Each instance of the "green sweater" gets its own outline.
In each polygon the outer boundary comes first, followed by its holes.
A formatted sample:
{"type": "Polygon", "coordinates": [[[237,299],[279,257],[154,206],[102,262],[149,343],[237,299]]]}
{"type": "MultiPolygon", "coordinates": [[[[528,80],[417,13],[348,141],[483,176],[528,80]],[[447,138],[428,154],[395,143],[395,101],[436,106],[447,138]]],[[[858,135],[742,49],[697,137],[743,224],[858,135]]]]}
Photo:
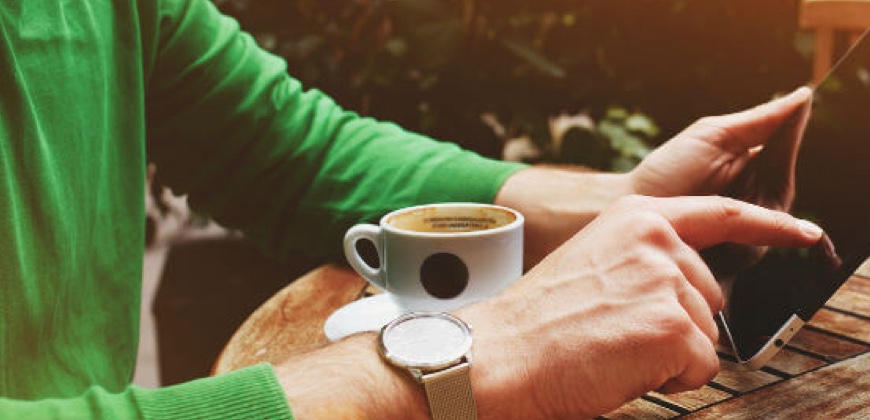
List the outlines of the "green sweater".
{"type": "Polygon", "coordinates": [[[148,390],[129,385],[135,363],[144,234],[144,181],[146,161],[153,160],[176,193],[188,194],[193,207],[225,224],[244,230],[274,256],[287,259],[303,251],[321,259],[337,257],[343,231],[355,222],[373,220],[393,208],[434,201],[491,201],[502,182],[521,166],[495,161],[342,110],[318,91],[305,91],[288,75],[283,61],[260,50],[233,20],[221,16],[208,0],[5,0],[0,7],[0,361],[0,419],[91,418],[279,418],[292,416],[271,368],[266,365],[162,389],[148,390]]]}

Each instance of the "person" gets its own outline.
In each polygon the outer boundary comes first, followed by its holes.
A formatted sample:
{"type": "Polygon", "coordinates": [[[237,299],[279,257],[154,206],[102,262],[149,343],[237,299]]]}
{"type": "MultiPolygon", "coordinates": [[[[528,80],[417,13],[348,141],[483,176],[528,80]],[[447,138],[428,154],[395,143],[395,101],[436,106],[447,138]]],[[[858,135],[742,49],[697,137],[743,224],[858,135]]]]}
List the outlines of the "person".
{"type": "Polygon", "coordinates": [[[173,418],[427,418],[422,392],[377,356],[372,334],[357,335],[274,366],[262,365],[151,391],[129,384],[135,362],[143,239],[145,162],[152,161],[175,192],[188,195],[192,206],[222,223],[240,229],[277,259],[288,259],[305,252],[326,260],[339,255],[341,233],[352,224],[372,220],[394,208],[436,201],[493,202],[518,209],[527,216],[527,260],[536,266],[504,294],[456,312],[476,327],[472,380],[481,418],[539,418],[596,416],[654,388],[668,392],[697,387],[714,375],[718,366],[713,344],[717,334],[710,315],[723,306],[721,291],[697,251],[723,242],[757,245],[805,246],[820,238],[820,229],[785,213],[714,195],[726,190],[785,119],[810,98],[807,88],[742,113],[700,119],[626,174],[587,173],[496,161],[343,110],[319,91],[306,91],[289,75],[282,61],[266,53],[207,0],[95,1],[63,2],[38,0],[0,4],[0,315],[0,418],[173,418]]]}

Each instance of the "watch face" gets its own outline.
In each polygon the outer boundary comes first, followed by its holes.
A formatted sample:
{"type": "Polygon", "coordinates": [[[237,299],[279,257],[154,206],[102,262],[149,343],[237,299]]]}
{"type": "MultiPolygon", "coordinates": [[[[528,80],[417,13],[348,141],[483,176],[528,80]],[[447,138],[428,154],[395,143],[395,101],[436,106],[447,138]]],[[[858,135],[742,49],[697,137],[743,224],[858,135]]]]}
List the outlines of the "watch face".
{"type": "Polygon", "coordinates": [[[446,314],[409,314],[395,320],[384,328],[381,334],[381,345],[383,353],[392,363],[411,368],[426,369],[438,369],[456,363],[470,351],[472,342],[470,330],[466,324],[456,318],[446,314]]]}

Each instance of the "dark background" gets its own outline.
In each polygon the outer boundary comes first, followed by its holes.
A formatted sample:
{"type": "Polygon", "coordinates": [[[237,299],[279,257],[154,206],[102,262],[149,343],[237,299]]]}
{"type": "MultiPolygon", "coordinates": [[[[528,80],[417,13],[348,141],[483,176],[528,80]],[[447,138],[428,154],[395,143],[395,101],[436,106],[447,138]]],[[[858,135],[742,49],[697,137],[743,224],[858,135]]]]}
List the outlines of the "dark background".
{"type": "Polygon", "coordinates": [[[262,45],[287,59],[290,74],[336,98],[340,104],[363,114],[400,123],[406,128],[458,143],[489,156],[499,157],[503,143],[480,119],[481,113],[495,113],[511,135],[528,134],[541,145],[550,142],[546,118],[560,113],[585,111],[598,120],[609,107],[617,106],[646,115],[661,129],[644,140],[656,145],[701,116],[731,112],[754,105],[807,82],[810,77],[812,36],[797,29],[798,0],[600,0],[596,1],[558,0],[221,0],[218,7],[235,17],[262,45]]]}

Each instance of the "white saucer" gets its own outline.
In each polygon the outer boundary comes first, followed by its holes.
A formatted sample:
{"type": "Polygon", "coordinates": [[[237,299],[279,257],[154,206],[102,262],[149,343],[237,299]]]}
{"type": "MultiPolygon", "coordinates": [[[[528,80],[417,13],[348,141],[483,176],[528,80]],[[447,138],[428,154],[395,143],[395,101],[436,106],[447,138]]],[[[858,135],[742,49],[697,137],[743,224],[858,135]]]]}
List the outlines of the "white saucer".
{"type": "Polygon", "coordinates": [[[404,313],[402,309],[395,304],[387,294],[379,294],[357,300],[342,307],[329,316],[324,325],[324,331],[329,341],[336,341],[352,334],[368,331],[378,331],[389,322],[404,313]]]}

